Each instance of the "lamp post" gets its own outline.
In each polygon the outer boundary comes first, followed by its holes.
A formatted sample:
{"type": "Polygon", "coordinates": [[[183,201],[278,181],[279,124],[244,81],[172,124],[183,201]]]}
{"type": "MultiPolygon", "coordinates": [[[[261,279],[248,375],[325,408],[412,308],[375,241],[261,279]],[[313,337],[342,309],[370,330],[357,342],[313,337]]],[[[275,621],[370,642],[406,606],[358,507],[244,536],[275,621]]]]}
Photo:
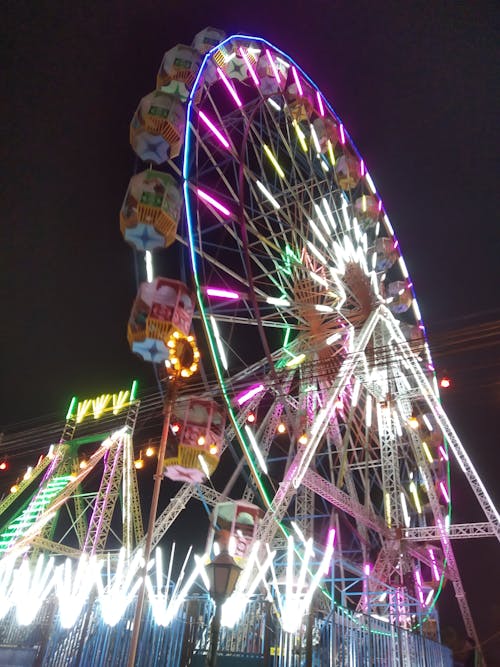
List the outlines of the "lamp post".
{"type": "Polygon", "coordinates": [[[215,613],[211,623],[210,632],[210,643],[207,658],[206,667],[216,667],[217,652],[220,629],[222,604],[234,591],[241,569],[227,551],[223,551],[210,563],[206,567],[207,574],[210,585],[210,593],[215,605],[215,613]]]}

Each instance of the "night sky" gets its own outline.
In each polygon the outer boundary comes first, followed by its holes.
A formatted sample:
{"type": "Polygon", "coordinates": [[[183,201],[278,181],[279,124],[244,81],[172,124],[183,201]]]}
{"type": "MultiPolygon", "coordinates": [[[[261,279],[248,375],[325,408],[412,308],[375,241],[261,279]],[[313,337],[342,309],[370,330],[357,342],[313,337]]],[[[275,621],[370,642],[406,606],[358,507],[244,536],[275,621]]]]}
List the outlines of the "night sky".
{"type": "MultiPolygon", "coordinates": [[[[163,53],[177,43],[190,43],[195,33],[208,25],[264,37],[294,57],[318,85],[345,124],[369,168],[389,214],[414,283],[438,370],[449,374],[454,385],[443,397],[444,405],[493,498],[500,503],[498,476],[500,457],[496,418],[500,411],[499,336],[461,343],[460,331],[489,323],[496,326],[499,318],[498,150],[498,14],[494,2],[313,1],[196,2],[110,1],[90,3],[9,0],[3,5],[1,29],[2,66],[1,151],[3,169],[1,243],[2,346],[0,428],[9,432],[25,427],[18,422],[51,414],[62,418],[73,393],[85,397],[129,386],[131,378],[138,377],[144,390],[155,387],[152,369],[130,355],[124,331],[136,287],[131,249],[122,241],[117,217],[135,161],[128,140],[128,125],[140,98],[155,88],[156,73],[163,53]],[[451,349],[447,342],[457,335],[458,343],[451,349]]],[[[500,629],[500,605],[499,550],[494,539],[456,545],[456,554],[481,639],[500,629]]],[[[456,522],[484,520],[458,471],[454,471],[453,499],[456,522]]],[[[455,624],[455,617],[445,604],[446,622],[455,624]]],[[[443,597],[454,595],[449,583],[443,597]]]]}

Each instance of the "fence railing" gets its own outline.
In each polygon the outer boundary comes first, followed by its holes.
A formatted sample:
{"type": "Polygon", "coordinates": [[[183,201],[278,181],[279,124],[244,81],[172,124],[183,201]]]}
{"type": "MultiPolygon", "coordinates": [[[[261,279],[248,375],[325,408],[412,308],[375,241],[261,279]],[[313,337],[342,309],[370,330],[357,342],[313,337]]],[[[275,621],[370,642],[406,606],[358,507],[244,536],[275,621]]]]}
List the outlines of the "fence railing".
{"type": "MultiPolygon", "coordinates": [[[[256,598],[248,604],[244,616],[234,628],[221,628],[218,667],[245,665],[268,667],[394,667],[453,667],[452,655],[449,649],[416,632],[411,632],[364,614],[354,614],[337,606],[327,618],[311,615],[296,634],[283,633],[270,603],[263,598],[256,598]]],[[[115,626],[106,625],[102,620],[98,600],[89,602],[72,628],[66,629],[61,626],[54,600],[49,598],[30,627],[18,626],[13,610],[0,623],[0,643],[13,654],[16,650],[33,655],[33,664],[43,667],[118,667],[126,665],[135,606],[131,604],[115,626]]],[[[214,606],[207,596],[187,598],[174,620],[166,628],[157,624],[149,606],[145,608],[136,661],[137,667],[153,667],[160,664],[172,667],[198,667],[204,664],[209,638],[209,628],[214,606]]],[[[30,664],[29,661],[5,663],[2,659],[0,647],[0,664],[30,664]]]]}

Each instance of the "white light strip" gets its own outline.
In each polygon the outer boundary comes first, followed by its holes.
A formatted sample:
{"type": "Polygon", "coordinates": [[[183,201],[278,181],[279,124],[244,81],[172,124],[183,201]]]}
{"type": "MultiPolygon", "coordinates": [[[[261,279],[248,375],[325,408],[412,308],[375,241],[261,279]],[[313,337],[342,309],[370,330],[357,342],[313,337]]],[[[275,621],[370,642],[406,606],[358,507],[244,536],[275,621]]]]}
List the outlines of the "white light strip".
{"type": "Polygon", "coordinates": [[[325,341],[327,345],[330,345],[337,341],[341,339],[341,334],[339,333],[334,333],[325,340],[327,341],[325,341]]]}
{"type": "Polygon", "coordinates": [[[423,414],[422,417],[422,419],[429,432],[431,432],[433,431],[433,427],[427,415],[423,414]]]}
{"type": "Polygon", "coordinates": [[[266,474],[268,473],[267,466],[261,451],[258,446],[257,442],[253,433],[249,426],[245,423],[245,429],[252,448],[255,454],[262,471],[266,474]]]}
{"type": "Polygon", "coordinates": [[[311,123],[310,125],[310,129],[311,135],[316,152],[319,154],[321,153],[321,147],[314,127],[311,123]]]}
{"type": "Polygon", "coordinates": [[[351,404],[353,407],[356,406],[359,394],[360,386],[360,382],[359,378],[356,378],[351,398],[351,404]]]}
{"type": "Polygon", "coordinates": [[[280,205],[277,201],[272,195],[259,180],[256,180],[256,184],[259,189],[262,193],[268,200],[273,206],[276,210],[280,210],[280,205]]]}
{"type": "Polygon", "coordinates": [[[327,215],[329,221],[333,230],[334,232],[336,228],[336,223],[331,209],[329,204],[326,198],[322,198],[322,203],[327,215]]]}
{"type": "Polygon", "coordinates": [[[311,251],[322,264],[327,265],[327,261],[314,245],[311,241],[308,240],[306,241],[307,245],[311,251]]]}
{"type": "Polygon", "coordinates": [[[266,299],[266,303],[280,307],[290,307],[290,301],[287,301],[289,300],[283,298],[267,297],[266,299]]]}
{"type": "MultiPolygon", "coordinates": [[[[334,309],[330,306],[322,304],[316,304],[315,306],[315,310],[319,312],[326,313],[333,313],[334,309]]],[[[337,334],[335,334],[339,336],[341,335],[337,334]]]]}
{"type": "Polygon", "coordinates": [[[410,526],[411,520],[408,511],[405,496],[403,492],[400,493],[401,503],[402,509],[404,517],[406,527],[409,528],[410,526]]]}
{"type": "Polygon", "coordinates": [[[152,283],[154,274],[153,272],[152,253],[149,251],[145,251],[145,265],[146,269],[147,281],[148,283],[152,283]]]}
{"type": "Polygon", "coordinates": [[[372,179],[369,173],[367,172],[366,171],[365,178],[365,179],[369,187],[373,194],[376,194],[376,188],[372,179]]]}
{"type": "MultiPolygon", "coordinates": [[[[309,219],[308,218],[308,222],[317,238],[322,244],[325,248],[329,248],[326,240],[313,220],[309,219]]],[[[329,229],[328,232],[329,234],[329,229]]]]}
{"type": "Polygon", "coordinates": [[[314,280],[319,284],[326,288],[328,288],[328,284],[327,280],[315,273],[310,271],[309,273],[310,277],[314,280]]]}
{"type": "Polygon", "coordinates": [[[223,344],[215,318],[210,314],[210,319],[214,335],[221,360],[223,366],[226,371],[228,370],[228,364],[226,355],[223,344]]]}
{"type": "Polygon", "coordinates": [[[268,102],[275,110],[280,111],[281,111],[281,107],[271,98],[268,98],[268,102]]]}
{"type": "Polygon", "coordinates": [[[325,217],[321,209],[318,204],[315,203],[314,206],[318,218],[323,226],[323,227],[328,234],[330,233],[330,229],[327,222],[325,217]]]}
{"type": "Polygon", "coordinates": [[[366,411],[365,417],[366,419],[366,428],[370,428],[372,424],[372,398],[371,394],[368,393],[366,399],[365,411],[366,411]]]}

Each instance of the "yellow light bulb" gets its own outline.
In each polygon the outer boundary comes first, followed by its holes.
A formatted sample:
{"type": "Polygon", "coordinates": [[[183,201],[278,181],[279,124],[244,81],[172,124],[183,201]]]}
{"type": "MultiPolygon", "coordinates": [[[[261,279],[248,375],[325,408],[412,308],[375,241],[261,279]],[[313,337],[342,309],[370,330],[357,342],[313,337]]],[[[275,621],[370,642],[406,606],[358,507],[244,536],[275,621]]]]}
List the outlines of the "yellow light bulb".
{"type": "Polygon", "coordinates": [[[152,447],[148,447],[145,452],[145,455],[148,457],[152,457],[154,454],[154,449],[152,447]]]}
{"type": "Polygon", "coordinates": [[[144,465],[144,463],[142,459],[138,459],[134,461],[134,467],[137,469],[142,469],[144,465]]]}
{"type": "Polygon", "coordinates": [[[200,436],[198,439],[198,445],[202,446],[204,445],[206,441],[204,436],[200,436]]]}
{"type": "Polygon", "coordinates": [[[13,485],[10,489],[11,494],[12,493],[16,493],[18,489],[18,486],[17,485],[13,485]]]}
{"type": "Polygon", "coordinates": [[[218,452],[218,449],[216,445],[214,444],[212,444],[209,450],[210,454],[215,456],[218,452]]]}
{"type": "Polygon", "coordinates": [[[298,442],[303,445],[307,444],[308,440],[307,434],[303,433],[299,438],[298,442]]]}
{"type": "Polygon", "coordinates": [[[286,429],[286,427],[284,423],[280,423],[277,428],[278,433],[282,434],[285,433],[286,429]]]}

